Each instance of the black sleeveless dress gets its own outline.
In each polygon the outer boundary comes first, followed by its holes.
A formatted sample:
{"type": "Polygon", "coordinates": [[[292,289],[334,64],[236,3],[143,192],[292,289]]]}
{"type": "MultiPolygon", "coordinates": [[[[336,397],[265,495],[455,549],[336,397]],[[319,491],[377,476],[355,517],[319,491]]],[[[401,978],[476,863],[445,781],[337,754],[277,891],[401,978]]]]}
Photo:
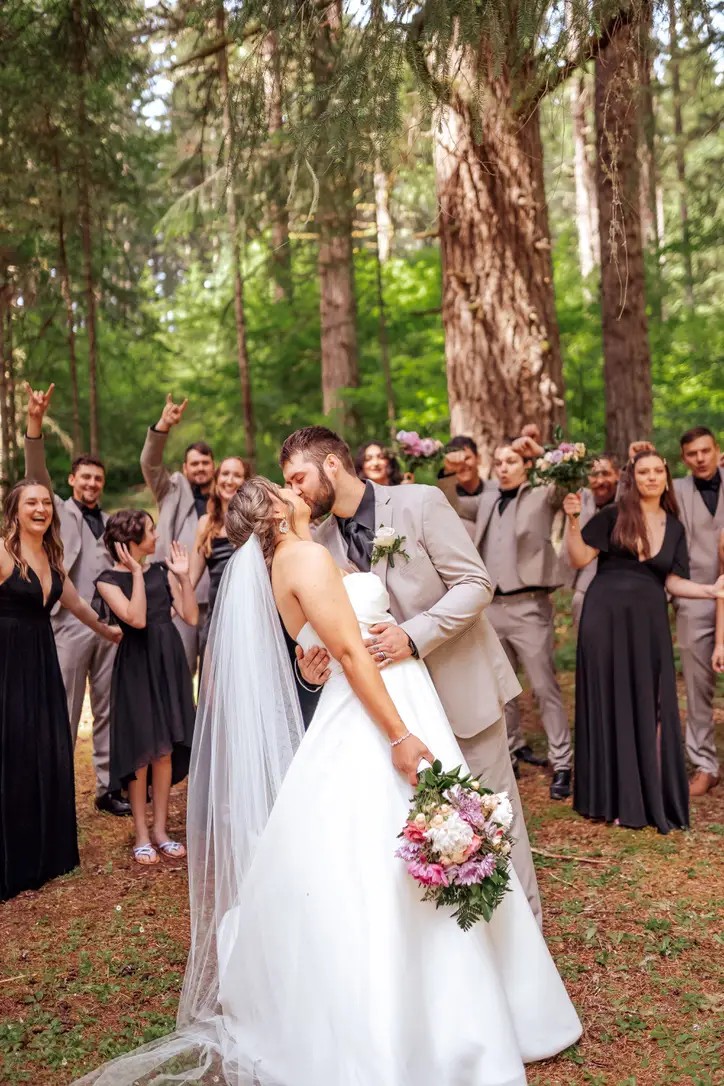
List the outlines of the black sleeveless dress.
{"type": "Polygon", "coordinates": [[[634,828],[653,825],[662,833],[689,825],[689,800],[665,582],[670,573],[689,578],[689,567],[684,528],[676,518],[668,514],[661,550],[646,562],[610,541],[618,510],[613,505],[599,512],[582,530],[583,541],[600,550],[597,573],[586,594],[579,629],[576,676],[574,809],[581,815],[634,828]]]}
{"type": "Polygon", "coordinates": [[[120,625],[124,635],[115,657],[111,686],[110,737],[110,788],[115,789],[127,786],[136,776],[136,770],[167,754],[172,754],[172,783],[177,783],[188,774],[195,716],[192,681],[180,636],[171,619],[172,599],[165,562],[151,563],[144,574],[147,604],[147,625],[140,629],[125,624],[112,612],[98,592],[98,583],[117,585],[130,600],[132,592],[132,573],[107,569],[96,580],[96,592],[91,604],[102,620],[120,625]]]}
{"type": "Polygon", "coordinates": [[[42,585],[32,569],[26,582],[16,567],[8,579],[0,585],[0,900],[6,900],[25,890],[37,889],[50,879],[73,870],[79,864],[75,806],[73,751],[66,697],[50,621],[50,612],[62,593],[62,577],[53,570],[50,596],[44,604],[42,585]]]}
{"type": "Polygon", "coordinates": [[[212,549],[206,563],[209,575],[210,585],[209,591],[208,608],[204,624],[199,635],[200,654],[202,662],[207,642],[216,599],[223,574],[227,564],[234,553],[234,548],[227,538],[218,536],[212,540],[212,549]]]}

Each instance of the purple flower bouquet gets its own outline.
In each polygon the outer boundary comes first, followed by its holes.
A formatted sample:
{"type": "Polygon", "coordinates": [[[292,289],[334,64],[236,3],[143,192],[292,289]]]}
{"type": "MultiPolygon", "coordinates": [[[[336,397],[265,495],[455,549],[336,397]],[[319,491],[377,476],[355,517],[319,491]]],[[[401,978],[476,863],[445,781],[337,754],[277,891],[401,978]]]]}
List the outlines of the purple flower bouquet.
{"type": "Polygon", "coordinates": [[[424,889],[423,900],[434,901],[437,907],[450,906],[455,910],[453,916],[462,930],[467,931],[480,919],[489,921],[508,888],[510,855],[513,842],[509,832],[513,821],[513,812],[507,793],[494,793],[458,767],[451,772],[443,772],[441,763],[437,760],[431,768],[421,773],[407,821],[400,835],[402,842],[395,855],[406,863],[408,872],[424,889]]]}
{"type": "Polygon", "coordinates": [[[396,435],[397,451],[399,457],[403,462],[406,471],[413,472],[421,466],[435,467],[436,461],[440,460],[443,448],[443,443],[433,438],[421,438],[417,432],[400,430],[396,435]]]}

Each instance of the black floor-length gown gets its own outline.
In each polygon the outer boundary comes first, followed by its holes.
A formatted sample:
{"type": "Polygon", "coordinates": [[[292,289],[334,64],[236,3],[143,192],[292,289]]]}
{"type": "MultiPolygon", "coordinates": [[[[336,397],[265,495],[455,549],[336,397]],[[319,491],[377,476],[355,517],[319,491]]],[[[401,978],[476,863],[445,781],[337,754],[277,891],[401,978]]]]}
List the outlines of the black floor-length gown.
{"type": "Polygon", "coordinates": [[[114,614],[96,590],[99,583],[117,585],[130,600],[132,592],[132,573],[112,569],[103,572],[97,579],[93,607],[102,619],[119,624],[124,634],[115,658],[111,684],[110,741],[110,776],[112,789],[124,787],[137,776],[135,771],[168,754],[172,754],[172,784],[181,781],[188,773],[195,717],[192,682],[180,635],[171,621],[172,598],[165,562],[151,563],[144,575],[146,598],[146,626],[140,629],[127,625],[114,614]]]}
{"type": "Polygon", "coordinates": [[[656,555],[645,561],[610,541],[618,511],[614,505],[598,513],[581,531],[584,542],[599,549],[598,571],[585,596],[579,631],[576,676],[574,809],[582,815],[637,828],[652,824],[663,833],[689,825],[689,801],[665,583],[670,572],[686,578],[690,572],[683,525],[668,513],[662,547],[656,555]]]}
{"type": "Polygon", "coordinates": [[[69,872],[79,864],[75,806],[73,748],[65,692],[50,621],[50,612],[62,593],[62,577],[53,569],[50,597],[44,603],[42,585],[32,569],[25,581],[16,566],[8,579],[0,585],[0,900],[6,900],[25,890],[36,889],[54,877],[69,872]]]}

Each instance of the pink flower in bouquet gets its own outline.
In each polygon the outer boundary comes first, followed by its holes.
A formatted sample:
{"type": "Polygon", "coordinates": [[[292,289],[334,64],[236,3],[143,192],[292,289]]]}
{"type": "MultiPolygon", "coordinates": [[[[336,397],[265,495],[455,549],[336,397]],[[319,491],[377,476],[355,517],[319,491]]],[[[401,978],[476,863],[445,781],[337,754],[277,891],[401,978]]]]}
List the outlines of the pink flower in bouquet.
{"type": "Polygon", "coordinates": [[[425,834],[426,828],[420,826],[413,822],[408,822],[403,830],[403,834],[410,842],[421,843],[425,841],[425,834]]]}
{"type": "Polygon", "coordinates": [[[405,840],[397,849],[395,855],[399,858],[408,863],[419,859],[422,854],[422,849],[420,845],[405,840]]]}
{"type": "Polygon", "coordinates": [[[399,431],[396,436],[405,453],[410,456],[418,456],[425,455],[422,447],[423,443],[417,432],[399,431]]]}
{"type": "Polygon", "coordinates": [[[487,855],[480,861],[471,860],[462,865],[457,872],[456,883],[463,886],[475,885],[491,875],[495,869],[496,865],[496,859],[491,855],[487,855]]]}
{"type": "Polygon", "coordinates": [[[546,454],[546,459],[548,459],[551,463],[555,464],[559,463],[563,461],[564,453],[560,449],[556,449],[546,454]]]}
{"type": "Polygon", "coordinates": [[[479,847],[482,842],[482,838],[474,835],[469,845],[465,850],[464,857],[466,861],[475,853],[476,853],[479,847]]]}
{"type": "Polygon", "coordinates": [[[442,865],[438,864],[431,864],[420,861],[414,861],[409,864],[407,869],[409,874],[413,876],[416,880],[424,885],[431,886],[448,886],[448,878],[442,865]]]}
{"type": "Polygon", "coordinates": [[[570,443],[561,443],[558,448],[560,452],[565,453],[572,453],[576,451],[575,445],[570,443]]]}
{"type": "Polygon", "coordinates": [[[421,455],[425,457],[431,457],[435,455],[440,448],[440,442],[434,439],[428,438],[423,438],[420,442],[421,455]]]}

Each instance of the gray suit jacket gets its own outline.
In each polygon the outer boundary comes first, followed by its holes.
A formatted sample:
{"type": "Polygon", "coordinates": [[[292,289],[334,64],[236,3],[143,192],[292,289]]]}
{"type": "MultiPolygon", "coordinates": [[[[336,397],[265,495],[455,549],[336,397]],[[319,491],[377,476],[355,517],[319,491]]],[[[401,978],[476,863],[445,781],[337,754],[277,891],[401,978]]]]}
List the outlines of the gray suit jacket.
{"type": "MultiPolygon", "coordinates": [[[[74,566],[80,554],[82,542],[83,515],[72,497],[64,500],[54,493],[52,481],[47,469],[44,438],[26,438],[24,444],[26,478],[33,479],[47,486],[51,492],[60,523],[61,538],[63,545],[63,564],[67,574],[72,576],[74,566]]],[[[53,610],[54,615],[63,610],[58,602],[53,610]]],[[[107,514],[102,513],[104,526],[108,519],[107,514]]]]}
{"type": "MultiPolygon", "coordinates": [[[[194,545],[199,520],[196,510],[192,487],[182,472],[169,472],[162,459],[168,435],[149,428],[141,455],[140,461],[143,477],[158,506],[157,543],[154,561],[164,560],[170,549],[171,543],[175,540],[183,544],[191,551],[194,545]]],[[[201,604],[208,603],[209,583],[208,575],[205,571],[196,589],[197,600],[201,604]]]]}
{"type": "MultiPolygon", "coordinates": [[[[455,734],[467,739],[500,719],[505,703],[518,695],[521,688],[501,646],[483,611],[493,597],[489,576],[457,514],[438,488],[416,485],[385,487],[375,485],[376,527],[393,527],[405,540],[403,546],[410,558],[396,557],[393,568],[385,557],[372,568],[389,590],[391,613],[408,633],[428,667],[455,734]]],[[[335,516],[331,517],[318,528],[315,539],[328,548],[339,567],[352,570],[335,516]]]]}
{"type": "MultiPolygon", "coordinates": [[[[526,483],[521,488],[515,502],[516,554],[509,557],[515,562],[518,576],[525,585],[553,588],[566,582],[566,569],[553,544],[554,520],[560,507],[560,501],[552,487],[531,487],[526,483]]],[[[472,538],[476,548],[480,549],[491,517],[496,507],[500,491],[497,481],[487,481],[481,495],[466,497],[456,495],[455,504],[462,518],[475,522],[472,538]]],[[[442,479],[439,485],[447,495],[450,485],[448,480],[442,479]]]]}
{"type": "MultiPolygon", "coordinates": [[[[715,579],[717,574],[717,565],[716,561],[719,530],[724,529],[724,517],[721,512],[724,507],[724,498],[720,497],[716,515],[711,521],[712,533],[710,538],[700,538],[700,533],[696,533],[694,526],[695,501],[702,502],[691,475],[673,480],[674,490],[679,506],[680,517],[685,529],[693,580],[697,580],[702,577],[715,579]]],[[[722,485],[722,492],[724,492],[724,468],[719,469],[722,485]]]]}

